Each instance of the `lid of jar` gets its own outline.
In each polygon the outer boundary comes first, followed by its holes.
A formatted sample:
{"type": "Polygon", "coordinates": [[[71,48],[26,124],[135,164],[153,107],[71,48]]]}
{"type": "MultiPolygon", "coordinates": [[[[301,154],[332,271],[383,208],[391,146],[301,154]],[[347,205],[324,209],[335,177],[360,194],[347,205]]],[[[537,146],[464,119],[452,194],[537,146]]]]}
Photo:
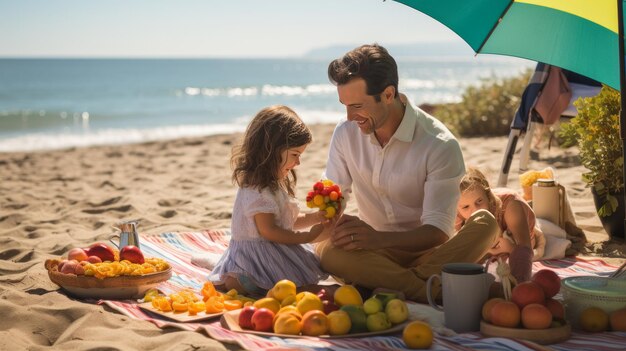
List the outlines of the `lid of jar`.
{"type": "Polygon", "coordinates": [[[536,183],[538,185],[536,186],[545,187],[549,187],[557,185],[554,179],[538,179],[536,183]]]}

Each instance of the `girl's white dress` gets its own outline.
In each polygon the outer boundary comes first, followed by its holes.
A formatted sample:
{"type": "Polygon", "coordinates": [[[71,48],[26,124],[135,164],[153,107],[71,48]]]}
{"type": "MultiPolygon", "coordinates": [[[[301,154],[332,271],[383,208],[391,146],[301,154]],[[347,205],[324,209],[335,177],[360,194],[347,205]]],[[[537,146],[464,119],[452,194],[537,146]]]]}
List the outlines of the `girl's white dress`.
{"type": "Polygon", "coordinates": [[[254,188],[243,187],[238,190],[234,206],[231,228],[232,235],[229,246],[209,276],[209,280],[221,285],[228,275],[238,278],[242,275],[253,282],[257,287],[267,290],[271,289],[278,280],[287,279],[292,281],[298,286],[313,284],[329,276],[320,269],[319,260],[314,253],[311,244],[282,244],[273,242],[264,238],[258,233],[254,220],[254,215],[260,213],[274,213],[277,226],[291,230],[299,213],[299,207],[297,201],[281,188],[274,194],[267,188],[260,191],[254,188]]]}

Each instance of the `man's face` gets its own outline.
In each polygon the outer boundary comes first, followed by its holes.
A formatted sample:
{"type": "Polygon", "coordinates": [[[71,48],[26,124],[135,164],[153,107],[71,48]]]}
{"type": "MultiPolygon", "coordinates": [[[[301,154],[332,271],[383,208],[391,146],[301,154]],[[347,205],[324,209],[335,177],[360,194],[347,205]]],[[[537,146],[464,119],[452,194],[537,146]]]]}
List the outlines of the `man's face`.
{"type": "Polygon", "coordinates": [[[355,78],[346,83],[337,87],[340,102],[346,106],[347,114],[347,119],[352,122],[357,123],[362,133],[366,134],[370,134],[384,125],[388,118],[388,106],[381,101],[377,102],[374,96],[367,95],[367,91],[366,82],[361,78],[355,78]]]}

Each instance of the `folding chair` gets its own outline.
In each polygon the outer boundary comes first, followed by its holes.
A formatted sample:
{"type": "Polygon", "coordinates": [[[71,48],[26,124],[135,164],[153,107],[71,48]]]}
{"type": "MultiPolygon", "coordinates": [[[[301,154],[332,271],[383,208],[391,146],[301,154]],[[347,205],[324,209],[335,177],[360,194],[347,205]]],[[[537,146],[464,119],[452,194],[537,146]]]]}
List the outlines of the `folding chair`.
{"type": "MultiPolygon", "coordinates": [[[[527,170],[527,168],[533,136],[538,124],[544,123],[540,115],[535,111],[534,107],[547,79],[550,69],[550,65],[543,63],[538,63],[522,96],[520,105],[513,119],[511,126],[508,143],[504,155],[498,181],[498,187],[506,187],[508,180],[508,175],[519,138],[524,137],[524,141],[520,152],[519,169],[520,173],[527,170]]],[[[568,81],[570,89],[572,90],[572,96],[569,105],[561,115],[561,120],[573,118],[577,115],[577,110],[573,104],[578,98],[595,96],[600,92],[601,84],[584,76],[563,69],[562,70],[568,81]]]]}

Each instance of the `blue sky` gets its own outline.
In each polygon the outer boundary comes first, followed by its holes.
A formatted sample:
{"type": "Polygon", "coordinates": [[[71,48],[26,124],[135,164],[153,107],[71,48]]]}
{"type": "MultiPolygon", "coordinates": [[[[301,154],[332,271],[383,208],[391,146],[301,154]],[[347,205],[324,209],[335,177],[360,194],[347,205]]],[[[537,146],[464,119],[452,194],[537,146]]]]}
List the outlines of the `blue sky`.
{"type": "Polygon", "coordinates": [[[384,45],[439,41],[460,43],[461,39],[444,26],[414,10],[390,0],[149,0],[0,0],[0,57],[282,57],[299,56],[314,48],[336,45],[347,45],[377,42],[384,45]]]}

